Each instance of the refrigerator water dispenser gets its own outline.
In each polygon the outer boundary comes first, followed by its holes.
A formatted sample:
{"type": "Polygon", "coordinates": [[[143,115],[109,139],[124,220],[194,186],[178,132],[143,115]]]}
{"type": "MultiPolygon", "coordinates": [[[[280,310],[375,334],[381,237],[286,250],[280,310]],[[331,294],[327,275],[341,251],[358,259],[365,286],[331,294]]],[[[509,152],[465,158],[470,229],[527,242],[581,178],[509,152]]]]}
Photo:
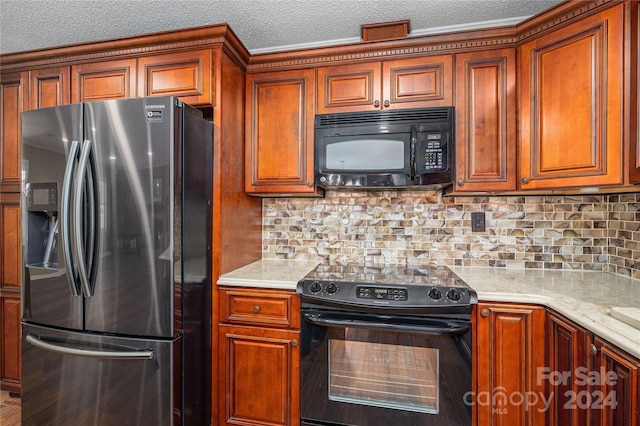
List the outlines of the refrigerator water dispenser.
{"type": "Polygon", "coordinates": [[[54,269],[58,269],[58,242],[59,226],[58,203],[58,194],[57,185],[54,181],[53,183],[29,183],[27,189],[27,199],[28,221],[27,225],[28,259],[25,261],[28,266],[54,269]]]}

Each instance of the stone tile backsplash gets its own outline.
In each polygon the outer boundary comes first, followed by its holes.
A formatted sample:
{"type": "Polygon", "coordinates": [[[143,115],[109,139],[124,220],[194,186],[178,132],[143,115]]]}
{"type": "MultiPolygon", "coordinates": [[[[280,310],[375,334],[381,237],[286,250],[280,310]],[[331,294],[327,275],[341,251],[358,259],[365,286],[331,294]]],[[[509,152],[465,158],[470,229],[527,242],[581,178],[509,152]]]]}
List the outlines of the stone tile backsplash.
{"type": "Polygon", "coordinates": [[[324,199],[268,198],[263,200],[263,258],[311,259],[339,263],[359,262],[371,265],[379,263],[469,265],[521,268],[599,270],[640,277],[640,193],[613,195],[442,197],[437,191],[389,190],[328,191],[324,199]],[[485,212],[486,230],[482,232],[471,232],[471,212],[485,212]]]}

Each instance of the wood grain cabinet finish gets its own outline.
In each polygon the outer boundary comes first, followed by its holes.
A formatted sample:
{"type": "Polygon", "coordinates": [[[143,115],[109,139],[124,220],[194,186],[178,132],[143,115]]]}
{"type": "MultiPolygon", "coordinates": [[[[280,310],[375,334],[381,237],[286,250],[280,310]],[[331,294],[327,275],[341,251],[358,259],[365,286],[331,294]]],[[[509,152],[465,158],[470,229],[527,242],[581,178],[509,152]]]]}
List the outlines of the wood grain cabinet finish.
{"type": "Polygon", "coordinates": [[[532,392],[543,396],[546,387],[536,379],[538,368],[544,367],[545,357],[545,309],[540,307],[512,304],[479,303],[476,307],[473,338],[474,342],[474,399],[473,412],[475,425],[489,426],[496,425],[545,425],[544,405],[541,398],[534,407],[518,403],[518,395],[526,395],[532,392]]]}
{"type": "Polygon", "coordinates": [[[477,192],[516,191],[516,73],[515,48],[466,53],[456,55],[456,70],[455,74],[456,94],[455,106],[456,120],[455,142],[456,146],[456,176],[453,190],[457,192],[477,192]]]}
{"type": "Polygon", "coordinates": [[[178,96],[180,100],[190,105],[212,105],[215,98],[212,83],[212,53],[210,49],[199,50],[144,57],[138,58],[138,95],[142,97],[153,96],[178,96]]]}
{"type": "Polygon", "coordinates": [[[591,359],[590,348],[593,338],[592,334],[579,326],[559,315],[549,311],[547,318],[547,351],[548,357],[546,370],[549,377],[554,379],[545,379],[550,403],[547,412],[547,425],[552,426],[585,426],[591,418],[589,410],[578,407],[577,398],[585,399],[585,393],[592,391],[582,379],[576,376],[579,371],[585,372],[593,370],[591,359]],[[560,379],[556,372],[567,374],[564,379],[560,379]]]}
{"type": "Polygon", "coordinates": [[[300,353],[299,345],[300,327],[299,301],[294,292],[273,290],[233,289],[221,288],[220,294],[219,359],[220,394],[219,425],[298,425],[300,421],[300,377],[299,373],[300,353]]]}
{"type": "Polygon", "coordinates": [[[594,351],[593,371],[601,373],[600,378],[591,393],[595,397],[591,399],[591,414],[594,426],[640,426],[640,361],[621,351],[596,336],[594,340],[594,351]],[[608,377],[603,377],[606,373],[608,377]],[[594,408],[593,404],[597,404],[594,408]]]}
{"type": "Polygon", "coordinates": [[[547,391],[550,403],[548,413],[548,425],[553,426],[640,426],[640,361],[562,316],[550,311],[548,315],[547,330],[548,342],[547,391]]]}
{"type": "Polygon", "coordinates": [[[36,109],[56,106],[70,103],[70,67],[66,66],[53,68],[35,70],[29,71],[30,86],[29,109],[36,109]]]}
{"type": "Polygon", "coordinates": [[[21,280],[20,253],[21,242],[20,235],[20,193],[0,193],[0,330],[0,389],[12,392],[20,392],[21,369],[20,356],[20,322],[21,318],[20,299],[20,284],[21,280]]]}
{"type": "Polygon", "coordinates": [[[638,1],[630,1],[627,6],[630,18],[629,22],[628,37],[629,43],[628,48],[629,54],[625,63],[625,67],[629,72],[628,80],[625,80],[626,87],[625,92],[626,96],[625,103],[629,109],[629,124],[626,130],[630,133],[628,137],[630,147],[629,167],[630,183],[640,183],[640,72],[640,6],[638,1]]]}
{"type": "Polygon", "coordinates": [[[618,5],[582,19],[523,44],[520,48],[521,78],[520,115],[520,158],[521,189],[549,189],[622,184],[623,141],[622,128],[624,33],[624,5],[618,5]]]}
{"type": "Polygon", "coordinates": [[[2,74],[0,82],[0,123],[1,129],[0,138],[0,184],[3,189],[6,183],[13,184],[19,184],[21,175],[20,153],[21,135],[21,112],[27,109],[28,89],[28,72],[23,72],[19,73],[2,74]]]}
{"type": "Polygon", "coordinates": [[[113,99],[119,99],[136,97],[137,59],[123,59],[117,60],[74,65],[71,68],[72,81],[71,86],[71,98],[74,103],[113,99]]]}
{"type": "Polygon", "coordinates": [[[247,193],[259,195],[281,194],[302,195],[313,195],[317,192],[314,184],[313,155],[315,87],[315,71],[311,69],[274,72],[247,75],[246,82],[246,174],[245,189],[247,193]]]}
{"type": "Polygon", "coordinates": [[[322,67],[318,67],[318,97],[317,110],[318,114],[344,112],[407,108],[417,108],[433,106],[452,106],[452,54],[425,57],[322,67]]]}

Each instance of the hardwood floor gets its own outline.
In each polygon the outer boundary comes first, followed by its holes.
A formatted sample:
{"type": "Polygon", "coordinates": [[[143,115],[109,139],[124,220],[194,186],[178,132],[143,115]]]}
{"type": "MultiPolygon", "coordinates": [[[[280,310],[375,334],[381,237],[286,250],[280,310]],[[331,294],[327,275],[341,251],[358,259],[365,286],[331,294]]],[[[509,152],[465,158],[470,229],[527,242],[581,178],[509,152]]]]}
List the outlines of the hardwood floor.
{"type": "Polygon", "coordinates": [[[20,398],[15,398],[10,396],[8,392],[4,391],[0,391],[0,424],[3,426],[20,426],[21,421],[20,398]]]}

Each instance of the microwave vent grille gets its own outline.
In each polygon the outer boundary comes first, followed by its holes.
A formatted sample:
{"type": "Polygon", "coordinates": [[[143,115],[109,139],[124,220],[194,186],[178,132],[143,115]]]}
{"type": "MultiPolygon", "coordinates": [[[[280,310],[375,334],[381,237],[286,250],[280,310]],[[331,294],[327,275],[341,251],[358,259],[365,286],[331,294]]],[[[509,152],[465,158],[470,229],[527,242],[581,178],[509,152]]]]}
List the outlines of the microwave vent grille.
{"type": "Polygon", "coordinates": [[[439,122],[451,122],[453,113],[453,107],[437,107],[435,108],[412,109],[381,111],[373,111],[346,113],[324,114],[316,115],[316,127],[334,126],[360,124],[374,124],[404,122],[432,123],[439,122]]]}

